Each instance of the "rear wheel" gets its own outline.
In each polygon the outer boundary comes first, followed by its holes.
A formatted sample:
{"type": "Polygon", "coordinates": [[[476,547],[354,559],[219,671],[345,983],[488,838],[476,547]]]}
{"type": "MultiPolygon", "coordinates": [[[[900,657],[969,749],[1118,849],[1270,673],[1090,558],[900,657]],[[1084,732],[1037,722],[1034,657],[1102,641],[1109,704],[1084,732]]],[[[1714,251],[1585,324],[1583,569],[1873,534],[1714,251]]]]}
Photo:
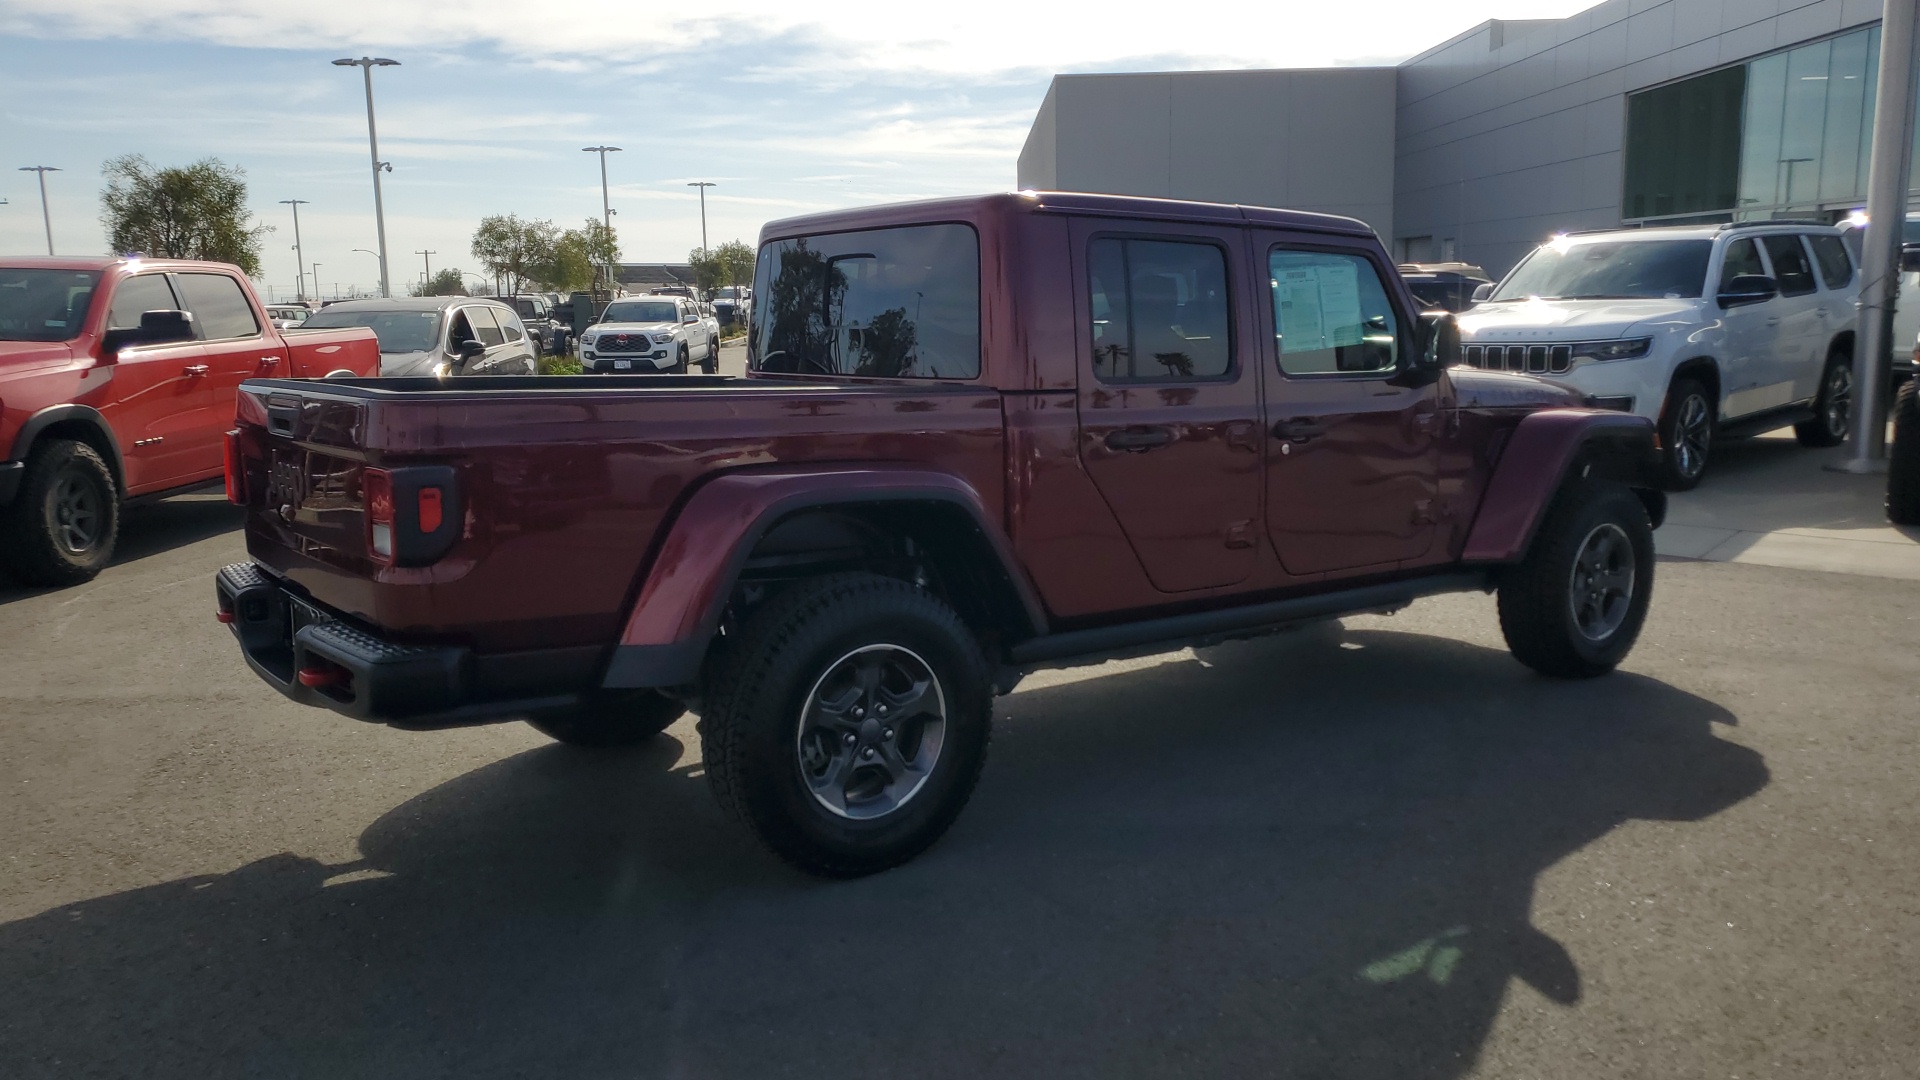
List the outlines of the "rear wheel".
{"type": "Polygon", "coordinates": [[[1835,353],[1828,361],[1814,405],[1815,417],[1794,426],[1795,436],[1802,446],[1817,448],[1837,446],[1843,443],[1850,427],[1853,401],[1853,375],[1851,357],[1843,353],[1835,353]]]}
{"type": "Polygon", "coordinates": [[[14,575],[28,585],[67,586],[91,580],[110,562],[117,539],[119,507],[117,486],[103,459],[90,446],[74,440],[50,439],[35,446],[29,456],[21,486],[12,504],[0,512],[0,556],[14,575]]]}
{"type": "Polygon", "coordinates": [[[1896,396],[1893,411],[1893,440],[1889,447],[1889,471],[1886,507],[1889,520],[1900,525],[1920,525],[1920,397],[1916,397],[1920,377],[1906,381],[1896,396]]]}
{"type": "Polygon", "coordinates": [[[988,663],[974,638],[952,609],[923,590],[903,581],[865,573],[845,573],[795,584],[757,613],[710,674],[701,726],[703,757],[710,784],[725,811],[743,820],[772,852],[805,871],[841,878],[868,874],[902,863],[934,843],[954,821],[970,796],[984,762],[990,728],[991,682],[988,663]]]}
{"type": "Polygon", "coordinates": [[[1697,486],[1706,469],[1714,435],[1716,407],[1704,384],[1692,378],[1682,378],[1673,382],[1659,422],[1662,451],[1662,469],[1667,490],[1684,491],[1697,486]]]}
{"type": "Polygon", "coordinates": [[[527,720],[530,725],[557,741],[584,748],[613,748],[638,744],[662,732],[686,712],[684,705],[654,690],[599,694],[577,708],[532,716],[527,720]]]}
{"type": "Polygon", "coordinates": [[[1645,617],[1653,583],[1654,557],[1652,528],[1643,504],[1627,487],[1609,482],[1578,481],[1559,493],[1524,560],[1506,572],[1498,590],[1498,611],[1503,634],[1514,657],[1542,674],[1564,678],[1592,677],[1611,671],[1631,650],[1645,617]]]}

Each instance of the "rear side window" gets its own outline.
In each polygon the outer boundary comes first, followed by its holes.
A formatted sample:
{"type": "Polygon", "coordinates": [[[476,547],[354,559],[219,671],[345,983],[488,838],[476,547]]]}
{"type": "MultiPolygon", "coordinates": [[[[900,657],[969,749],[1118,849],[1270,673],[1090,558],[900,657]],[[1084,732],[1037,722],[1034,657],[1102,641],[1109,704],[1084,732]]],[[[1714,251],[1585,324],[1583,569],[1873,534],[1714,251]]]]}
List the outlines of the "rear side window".
{"type": "Polygon", "coordinates": [[[139,327],[142,313],[152,310],[177,310],[179,305],[164,275],[156,273],[136,276],[123,281],[115,291],[108,323],[108,329],[134,329],[139,327]]]}
{"type": "Polygon", "coordinates": [[[971,379],[981,372],[979,243],[972,227],[959,224],[937,224],[819,235],[772,242],[761,248],[756,271],[756,293],[767,299],[755,307],[749,339],[749,366],[767,372],[919,378],[971,379]]]}
{"type": "Polygon", "coordinates": [[[517,342],[523,340],[524,336],[519,320],[515,317],[502,312],[493,312],[498,318],[500,329],[506,342],[517,342]]]}
{"type": "Polygon", "coordinates": [[[481,305],[465,309],[465,314],[475,339],[490,347],[501,345],[505,339],[492,308],[481,305]]]}
{"type": "Polygon", "coordinates": [[[1231,371],[1230,325],[1224,254],[1219,248],[1207,243],[1133,239],[1097,239],[1089,245],[1088,266],[1094,375],[1107,381],[1170,381],[1221,377],[1231,371]]]}
{"type": "Polygon", "coordinates": [[[1820,234],[1807,237],[1820,271],[1822,279],[1828,289],[1840,289],[1848,285],[1853,279],[1853,267],[1844,243],[1839,236],[1820,234]]]}
{"type": "Polygon", "coordinates": [[[1399,322],[1375,266],[1362,256],[1328,252],[1275,250],[1270,251],[1269,262],[1279,367],[1289,376],[1389,372],[1397,367],[1399,322]]]}
{"type": "Polygon", "coordinates": [[[1782,295],[1789,296],[1804,295],[1815,291],[1815,283],[1811,266],[1798,236],[1792,235],[1771,235],[1761,238],[1774,267],[1776,280],[1782,295]]]}
{"type": "Polygon", "coordinates": [[[1727,291],[1735,277],[1745,275],[1765,275],[1766,271],[1760,257],[1757,245],[1750,237],[1733,241],[1726,249],[1720,281],[1720,291],[1727,291]]]}
{"type": "Polygon", "coordinates": [[[193,314],[202,340],[222,340],[258,335],[260,329],[251,306],[237,281],[223,274],[185,273],[176,277],[187,307],[193,314]]]}

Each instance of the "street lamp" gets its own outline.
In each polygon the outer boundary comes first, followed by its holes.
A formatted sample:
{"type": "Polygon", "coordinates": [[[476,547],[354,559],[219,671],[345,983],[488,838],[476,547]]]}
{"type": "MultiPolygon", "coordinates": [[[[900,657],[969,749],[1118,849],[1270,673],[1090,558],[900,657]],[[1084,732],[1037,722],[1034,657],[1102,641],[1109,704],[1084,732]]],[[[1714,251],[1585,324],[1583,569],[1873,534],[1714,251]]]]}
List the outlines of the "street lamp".
{"type": "Polygon", "coordinates": [[[425,270],[423,277],[423,288],[431,284],[430,256],[437,253],[437,250],[418,250],[414,253],[423,255],[424,270],[425,270]]]}
{"type": "Polygon", "coordinates": [[[321,264],[317,262],[311,263],[312,269],[313,281],[315,288],[316,295],[315,300],[321,300],[320,293],[322,292],[319,275],[319,269],[321,264]]]}
{"type": "MultiPolygon", "coordinates": [[[[290,199],[280,201],[281,204],[291,205],[293,209],[293,218],[296,237],[295,249],[297,266],[304,266],[303,250],[301,245],[298,215],[298,205],[305,204],[308,200],[290,199]]],[[[300,279],[297,291],[297,299],[304,303],[304,275],[299,275],[300,279]]]]}
{"type": "MultiPolygon", "coordinates": [[[[609,200],[606,155],[610,152],[620,152],[622,148],[608,145],[601,145],[583,148],[581,152],[594,152],[599,155],[603,190],[603,220],[606,230],[611,234],[611,219],[612,211],[609,200]]],[[[613,277],[613,268],[610,261],[606,267],[609,293],[612,291],[613,277]]]]}
{"type": "Polygon", "coordinates": [[[19,171],[33,171],[38,174],[39,186],[43,207],[43,222],[45,227],[48,255],[53,257],[54,251],[45,178],[45,173],[53,171],[63,171],[59,168],[47,166],[21,167],[19,171]]]}
{"type": "Polygon", "coordinates": [[[687,186],[694,186],[699,189],[701,213],[702,243],[702,252],[711,254],[708,244],[708,238],[704,197],[706,189],[718,185],[714,182],[698,181],[694,182],[688,182],[687,186]]]}
{"type": "Polygon", "coordinates": [[[370,69],[375,66],[398,66],[399,62],[391,59],[363,57],[358,59],[343,58],[332,61],[335,66],[360,66],[363,70],[369,131],[370,151],[376,211],[376,221],[379,251],[377,255],[380,263],[381,293],[383,297],[390,296],[380,176],[382,170],[391,171],[391,165],[379,159],[370,69]]]}

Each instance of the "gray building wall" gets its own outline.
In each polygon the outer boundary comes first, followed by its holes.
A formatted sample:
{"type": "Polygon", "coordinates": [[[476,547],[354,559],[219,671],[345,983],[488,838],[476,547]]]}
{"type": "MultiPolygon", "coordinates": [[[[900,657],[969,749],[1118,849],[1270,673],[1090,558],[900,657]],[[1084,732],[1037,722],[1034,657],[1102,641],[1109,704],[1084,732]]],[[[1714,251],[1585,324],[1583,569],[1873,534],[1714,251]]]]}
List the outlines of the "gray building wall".
{"type": "Polygon", "coordinates": [[[1484,24],[1405,62],[1398,70],[1394,232],[1397,257],[1440,257],[1449,238],[1456,255],[1499,276],[1542,239],[1557,230],[1614,227],[1621,222],[1626,94],[1879,20],[1881,0],[1610,0],[1566,19],[1484,24]],[[1432,239],[1425,251],[1409,250],[1408,240],[1432,239]]]}
{"type": "Polygon", "coordinates": [[[1365,221],[1383,236],[1393,236],[1396,75],[1393,67],[1055,76],[1018,161],[1018,187],[1256,204],[1347,215],[1365,221]]]}

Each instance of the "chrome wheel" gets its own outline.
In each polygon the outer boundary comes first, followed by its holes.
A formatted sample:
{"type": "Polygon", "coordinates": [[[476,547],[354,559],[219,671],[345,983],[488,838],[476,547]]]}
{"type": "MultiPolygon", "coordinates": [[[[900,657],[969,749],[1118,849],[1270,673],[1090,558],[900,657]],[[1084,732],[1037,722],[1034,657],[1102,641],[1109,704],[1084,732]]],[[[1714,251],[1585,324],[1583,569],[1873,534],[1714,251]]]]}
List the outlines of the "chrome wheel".
{"type": "Polygon", "coordinates": [[[1711,440],[1711,417],[1706,399],[1698,394],[1690,394],[1680,402],[1674,428],[1675,444],[1673,448],[1678,472],[1687,478],[1697,477],[1704,469],[1711,440]]]}
{"type": "Polygon", "coordinates": [[[815,800],[836,816],[859,820],[879,818],[898,810],[922,790],[941,754],[947,721],[947,699],[937,676],[921,656],[901,646],[881,644],[860,648],[832,663],[812,687],[802,707],[795,746],[803,782],[815,800]]]}
{"type": "Polygon", "coordinates": [[[54,539],[68,555],[84,555],[92,551],[100,540],[103,523],[101,495],[87,478],[69,470],[58,477],[48,494],[50,517],[54,539]]]}
{"type": "Polygon", "coordinates": [[[1850,422],[1852,404],[1853,374],[1849,364],[1835,364],[1830,367],[1827,373],[1822,418],[1830,434],[1836,438],[1845,438],[1850,422]]]}
{"type": "Polygon", "coordinates": [[[1624,530],[1617,524],[1607,522],[1593,528],[1582,543],[1574,560],[1569,582],[1570,609],[1576,627],[1582,636],[1592,642],[1606,641],[1625,623],[1632,602],[1635,583],[1635,557],[1632,545],[1624,530]]]}

